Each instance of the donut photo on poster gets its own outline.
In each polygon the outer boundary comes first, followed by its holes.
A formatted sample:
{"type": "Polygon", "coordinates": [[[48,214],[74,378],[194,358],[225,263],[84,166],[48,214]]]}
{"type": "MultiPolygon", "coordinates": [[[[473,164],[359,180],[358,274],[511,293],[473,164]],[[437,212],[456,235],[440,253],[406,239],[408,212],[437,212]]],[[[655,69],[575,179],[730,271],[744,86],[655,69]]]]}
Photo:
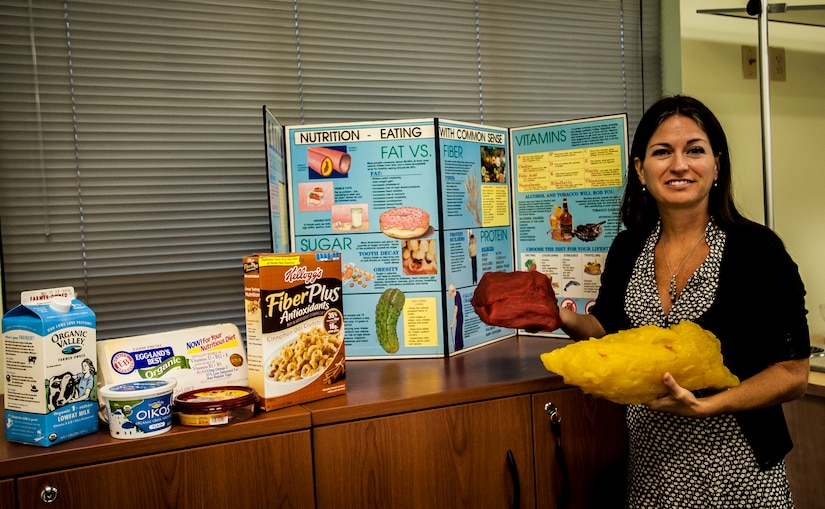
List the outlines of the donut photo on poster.
{"type": "Polygon", "coordinates": [[[422,237],[431,234],[432,230],[430,224],[430,215],[424,210],[420,208],[409,206],[403,206],[387,210],[379,215],[380,230],[387,236],[399,239],[413,239],[422,237]]]}

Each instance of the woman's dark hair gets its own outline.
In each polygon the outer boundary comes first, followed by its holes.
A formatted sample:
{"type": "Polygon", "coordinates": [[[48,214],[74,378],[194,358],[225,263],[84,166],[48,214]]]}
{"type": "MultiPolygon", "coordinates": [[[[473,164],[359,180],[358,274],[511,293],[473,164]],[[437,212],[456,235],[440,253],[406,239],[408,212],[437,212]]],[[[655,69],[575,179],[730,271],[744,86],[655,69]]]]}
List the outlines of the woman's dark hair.
{"type": "Polygon", "coordinates": [[[89,373],[93,375],[96,374],[96,370],[94,366],[93,361],[88,358],[84,358],[81,364],[87,364],[89,368],[89,373]]]}
{"type": "Polygon", "coordinates": [[[638,125],[630,151],[628,163],[627,182],[620,211],[620,219],[629,230],[639,227],[650,230],[658,220],[659,212],[655,201],[644,189],[635,170],[634,160],[638,158],[644,162],[647,146],[654,133],[665,120],[675,115],[679,115],[692,119],[708,136],[713,154],[719,157],[716,185],[711,190],[709,198],[709,213],[722,228],[750,222],[738,212],[733,201],[730,157],[727,139],[720,122],[706,105],[694,98],[682,94],[661,98],[646,111],[638,125]]]}

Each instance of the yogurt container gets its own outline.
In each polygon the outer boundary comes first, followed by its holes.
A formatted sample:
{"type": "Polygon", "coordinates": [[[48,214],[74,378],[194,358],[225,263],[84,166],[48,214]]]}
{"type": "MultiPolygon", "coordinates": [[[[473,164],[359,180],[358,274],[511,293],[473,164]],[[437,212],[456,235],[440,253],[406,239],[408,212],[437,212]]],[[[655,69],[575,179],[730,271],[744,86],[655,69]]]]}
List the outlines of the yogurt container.
{"type": "Polygon", "coordinates": [[[186,392],[175,397],[174,408],[182,425],[191,426],[213,426],[229,424],[247,419],[253,415],[258,396],[255,390],[249,387],[237,386],[228,386],[200,389],[186,392]]]}
{"type": "Polygon", "coordinates": [[[142,438],[161,434],[170,430],[172,425],[172,395],[177,381],[173,378],[167,379],[150,379],[112,384],[100,388],[101,401],[106,411],[111,436],[115,438],[124,439],[142,438]]]}

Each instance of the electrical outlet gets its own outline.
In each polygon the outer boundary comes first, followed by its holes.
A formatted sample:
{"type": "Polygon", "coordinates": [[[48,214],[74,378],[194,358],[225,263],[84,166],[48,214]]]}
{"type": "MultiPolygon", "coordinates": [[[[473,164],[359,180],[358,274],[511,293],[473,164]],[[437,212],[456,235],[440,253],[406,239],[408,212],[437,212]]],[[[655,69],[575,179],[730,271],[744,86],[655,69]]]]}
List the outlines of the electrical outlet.
{"type": "MultiPolygon", "coordinates": [[[[768,52],[769,54],[768,59],[769,73],[771,81],[786,81],[786,71],[785,48],[778,48],[771,47],[768,52]]],[[[741,46],[743,79],[757,79],[759,70],[759,66],[757,48],[753,46],[741,46]]]]}
{"type": "Polygon", "coordinates": [[[786,81],[786,71],[785,48],[769,48],[769,57],[768,62],[770,73],[770,79],[773,81],[786,81]]]}

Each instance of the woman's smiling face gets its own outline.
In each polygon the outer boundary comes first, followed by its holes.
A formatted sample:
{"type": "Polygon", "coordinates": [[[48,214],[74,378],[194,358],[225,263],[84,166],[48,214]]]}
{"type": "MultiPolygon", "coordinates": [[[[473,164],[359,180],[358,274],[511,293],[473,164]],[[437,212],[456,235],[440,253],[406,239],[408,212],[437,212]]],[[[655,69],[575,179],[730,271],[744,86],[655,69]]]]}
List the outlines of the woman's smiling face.
{"type": "Polygon", "coordinates": [[[656,201],[661,211],[663,207],[668,208],[694,208],[700,206],[707,210],[708,197],[713,184],[717,177],[719,158],[714,155],[707,135],[693,119],[679,115],[673,115],[662,122],[651,137],[646,148],[644,161],[638,158],[634,160],[635,168],[641,182],[656,201]]]}

